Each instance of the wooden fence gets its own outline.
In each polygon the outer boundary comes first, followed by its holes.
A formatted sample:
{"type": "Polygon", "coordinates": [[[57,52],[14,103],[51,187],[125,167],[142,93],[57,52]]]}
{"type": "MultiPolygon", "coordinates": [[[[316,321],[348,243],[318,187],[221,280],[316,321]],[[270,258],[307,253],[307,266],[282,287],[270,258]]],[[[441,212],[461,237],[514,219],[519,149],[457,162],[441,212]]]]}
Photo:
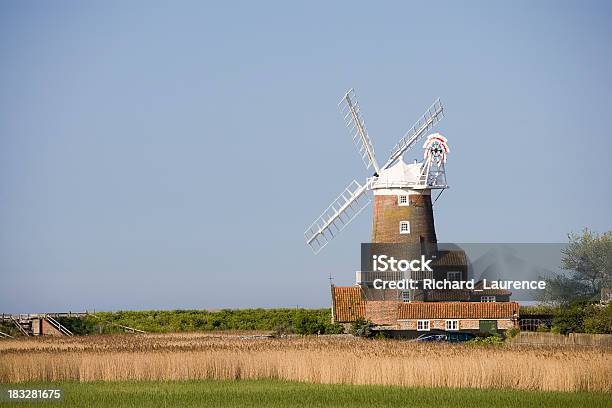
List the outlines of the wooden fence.
{"type": "Polygon", "coordinates": [[[572,333],[565,335],[553,333],[541,332],[526,332],[522,331],[517,336],[512,339],[512,343],[517,344],[534,344],[557,345],[570,345],[589,346],[612,347],[612,334],[598,334],[572,333]]]}

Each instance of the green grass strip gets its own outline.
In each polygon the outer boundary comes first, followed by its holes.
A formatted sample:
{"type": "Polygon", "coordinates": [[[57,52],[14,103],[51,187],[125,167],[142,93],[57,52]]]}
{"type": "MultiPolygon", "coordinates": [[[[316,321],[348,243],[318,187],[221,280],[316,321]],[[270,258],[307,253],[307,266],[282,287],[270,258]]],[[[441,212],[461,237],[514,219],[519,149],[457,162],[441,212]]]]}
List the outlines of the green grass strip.
{"type": "MultiPolygon", "coordinates": [[[[327,385],[267,380],[218,381],[207,380],[203,381],[185,381],[101,382],[81,383],[71,382],[14,384],[11,388],[63,388],[65,397],[61,402],[6,403],[0,405],[20,407],[113,407],[264,407],[268,408],[293,407],[412,407],[513,407],[612,407],[612,394],[579,392],[574,393],[513,390],[426,388],[408,388],[381,386],[327,385]]],[[[0,388],[6,389],[6,384],[0,388]]]]}

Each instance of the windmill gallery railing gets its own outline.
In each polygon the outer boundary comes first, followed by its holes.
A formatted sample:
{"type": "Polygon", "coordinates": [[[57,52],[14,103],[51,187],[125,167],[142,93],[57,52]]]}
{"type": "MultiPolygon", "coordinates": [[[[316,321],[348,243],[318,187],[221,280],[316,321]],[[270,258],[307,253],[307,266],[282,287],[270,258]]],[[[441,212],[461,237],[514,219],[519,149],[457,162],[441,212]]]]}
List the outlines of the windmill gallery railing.
{"type": "Polygon", "coordinates": [[[373,186],[377,188],[417,188],[422,187],[424,188],[428,186],[421,186],[418,182],[414,181],[407,181],[391,180],[393,181],[382,180],[376,177],[371,177],[367,179],[368,181],[368,185],[373,186]]]}

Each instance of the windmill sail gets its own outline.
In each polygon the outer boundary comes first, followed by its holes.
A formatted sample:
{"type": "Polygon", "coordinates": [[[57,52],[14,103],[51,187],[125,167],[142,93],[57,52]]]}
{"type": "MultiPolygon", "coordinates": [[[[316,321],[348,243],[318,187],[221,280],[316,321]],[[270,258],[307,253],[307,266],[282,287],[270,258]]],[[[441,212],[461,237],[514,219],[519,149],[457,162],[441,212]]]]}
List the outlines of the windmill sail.
{"type": "Polygon", "coordinates": [[[340,109],[344,117],[345,123],[356,147],[367,169],[373,166],[377,174],[379,171],[379,167],[375,157],[371,141],[368,135],[363,118],[361,114],[359,105],[357,101],[354,89],[350,89],[342,99],[339,104],[340,109]]]}
{"type": "MultiPolygon", "coordinates": [[[[402,154],[419,140],[440,121],[443,115],[443,106],[438,98],[435,102],[404,136],[393,150],[389,159],[383,167],[379,167],[375,157],[373,148],[353,88],[343,97],[339,105],[354,143],[367,169],[374,168],[375,174],[362,185],[354,180],[340,195],[304,232],[306,242],[316,254],[347,226],[370,202],[369,190],[376,184],[381,172],[392,166],[402,154]]],[[[416,174],[417,181],[413,182],[409,188],[415,189],[447,188],[444,169],[444,155],[441,156],[440,146],[435,145],[431,150],[431,155],[426,162],[425,170],[416,174]],[[433,163],[439,155],[442,161],[433,163]]]]}
{"type": "Polygon", "coordinates": [[[419,140],[443,118],[443,106],[439,98],[431,106],[404,136],[400,140],[394,148],[387,163],[382,167],[385,169],[391,166],[402,154],[419,140]]]}
{"type": "Polygon", "coordinates": [[[306,242],[316,254],[330,241],[339,233],[369,204],[370,200],[368,192],[369,182],[362,185],[353,180],[348,186],[340,195],[311,225],[304,233],[306,242]]]}

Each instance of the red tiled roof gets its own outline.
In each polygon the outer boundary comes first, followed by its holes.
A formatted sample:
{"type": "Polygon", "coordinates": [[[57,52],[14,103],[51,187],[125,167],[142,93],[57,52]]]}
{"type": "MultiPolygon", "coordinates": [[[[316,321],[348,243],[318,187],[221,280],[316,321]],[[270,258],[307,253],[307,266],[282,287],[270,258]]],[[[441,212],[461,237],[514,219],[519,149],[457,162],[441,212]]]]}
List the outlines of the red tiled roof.
{"type": "Polygon", "coordinates": [[[515,314],[518,318],[519,306],[517,302],[413,302],[409,303],[400,303],[398,307],[398,319],[402,320],[407,319],[493,319],[505,319],[512,318],[515,314]]]}
{"type": "Polygon", "coordinates": [[[351,322],[364,317],[365,315],[365,304],[360,287],[356,286],[344,287],[332,286],[332,294],[333,314],[335,322],[351,322]]]}
{"type": "Polygon", "coordinates": [[[397,315],[398,301],[376,301],[370,300],[365,302],[365,313],[366,319],[378,325],[392,325],[397,324],[397,315]]]}

